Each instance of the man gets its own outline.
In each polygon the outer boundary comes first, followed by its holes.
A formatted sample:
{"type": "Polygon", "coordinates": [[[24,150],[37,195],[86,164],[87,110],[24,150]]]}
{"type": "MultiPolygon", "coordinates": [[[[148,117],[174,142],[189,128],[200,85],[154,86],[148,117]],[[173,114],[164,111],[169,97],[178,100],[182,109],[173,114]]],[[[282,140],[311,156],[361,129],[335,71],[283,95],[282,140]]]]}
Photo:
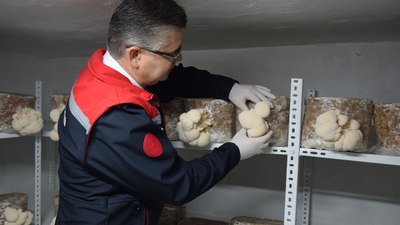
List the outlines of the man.
{"type": "Polygon", "coordinates": [[[240,85],[234,80],[190,67],[175,66],[181,59],[182,31],[186,25],[186,16],[184,10],[172,0],[125,0],[115,11],[110,22],[106,49],[98,49],[89,60],[88,64],[80,73],[72,89],[68,105],[60,118],[58,130],[60,137],[59,151],[60,155],[59,175],[60,179],[60,203],[56,224],[63,225],[103,224],[112,225],[144,224],[155,225],[159,219],[164,203],[183,204],[192,200],[211,188],[243,159],[249,158],[268,146],[271,132],[259,138],[247,138],[245,130],[239,131],[231,140],[203,157],[188,162],[179,157],[168,139],[163,127],[159,101],[167,101],[177,97],[211,97],[229,100],[242,109],[246,109],[246,100],[256,102],[274,97],[268,89],[260,86],[240,85]]]}

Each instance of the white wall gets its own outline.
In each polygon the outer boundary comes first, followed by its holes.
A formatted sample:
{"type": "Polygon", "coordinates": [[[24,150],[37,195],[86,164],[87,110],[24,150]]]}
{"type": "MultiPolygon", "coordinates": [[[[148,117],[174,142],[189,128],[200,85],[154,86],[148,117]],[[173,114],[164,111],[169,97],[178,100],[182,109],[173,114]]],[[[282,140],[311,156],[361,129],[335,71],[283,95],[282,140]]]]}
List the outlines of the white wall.
{"type": "Polygon", "coordinates": [[[247,83],[265,85],[278,95],[289,95],[290,78],[304,78],[304,89],[317,89],[320,96],[368,98],[378,102],[400,102],[400,93],[397,89],[400,80],[400,42],[380,42],[378,43],[362,43],[328,44],[297,46],[269,47],[264,48],[198,51],[185,52],[183,55],[184,63],[207,69],[215,73],[226,74],[238,80],[242,83],[247,83]]]}
{"type": "MultiPolygon", "coordinates": [[[[400,81],[400,42],[380,42],[378,43],[358,43],[293,46],[222,50],[190,51],[184,52],[184,65],[191,65],[208,70],[214,73],[228,75],[244,83],[258,84],[267,86],[277,95],[289,95],[290,81],[291,77],[304,78],[304,89],[317,89],[320,96],[369,98],[377,102],[400,102],[400,92],[396,89],[400,81]]],[[[400,211],[400,182],[398,178],[399,167],[377,165],[329,160],[313,159],[313,187],[316,193],[313,197],[312,223],[320,225],[333,225],[339,217],[347,225],[357,224],[376,225],[376,221],[382,221],[382,224],[393,224],[400,219],[400,214],[393,212],[400,211]],[[360,212],[373,216],[375,220],[371,220],[367,217],[353,217],[360,212]]],[[[205,216],[226,220],[239,214],[243,215],[283,219],[283,210],[285,179],[285,156],[261,155],[242,162],[218,186],[187,205],[189,215],[205,216]]],[[[33,93],[34,80],[43,80],[44,102],[51,93],[68,93],[78,73],[86,63],[87,57],[47,59],[21,55],[0,54],[1,63],[0,90],[12,92],[33,93]]],[[[12,154],[11,149],[20,148],[24,151],[33,151],[31,143],[24,141],[20,142],[0,140],[0,176],[2,181],[5,176],[4,171],[12,171],[10,156],[4,157],[4,154],[12,154]]],[[[205,153],[180,150],[180,154],[189,159],[205,153]]],[[[27,163],[22,159],[17,162],[27,163]]],[[[6,175],[9,181],[10,176],[6,175]]]]}
{"type": "MultiPolygon", "coordinates": [[[[48,108],[50,103],[49,98],[50,94],[65,93],[69,93],[77,75],[86,63],[87,58],[65,58],[57,59],[39,58],[32,56],[17,54],[8,54],[0,52],[0,59],[2,62],[0,65],[0,92],[8,92],[28,94],[34,95],[35,91],[35,81],[38,80],[42,81],[42,93],[43,97],[42,104],[44,114],[48,115],[48,108]]],[[[45,119],[49,119],[47,116],[45,119]]]]}

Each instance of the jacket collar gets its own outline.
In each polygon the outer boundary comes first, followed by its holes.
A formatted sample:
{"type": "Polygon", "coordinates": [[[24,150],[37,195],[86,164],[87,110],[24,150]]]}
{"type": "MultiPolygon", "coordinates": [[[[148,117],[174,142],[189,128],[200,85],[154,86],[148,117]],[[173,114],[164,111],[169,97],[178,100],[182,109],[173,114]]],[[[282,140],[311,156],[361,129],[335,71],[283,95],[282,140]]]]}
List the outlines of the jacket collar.
{"type": "Polygon", "coordinates": [[[106,83],[117,86],[122,88],[133,89],[141,97],[147,101],[153,99],[154,95],[146,90],[138,86],[132,84],[127,77],[124,76],[119,72],[103,63],[103,57],[106,52],[106,49],[102,48],[95,51],[91,57],[88,63],[88,68],[93,75],[98,79],[106,83]]]}

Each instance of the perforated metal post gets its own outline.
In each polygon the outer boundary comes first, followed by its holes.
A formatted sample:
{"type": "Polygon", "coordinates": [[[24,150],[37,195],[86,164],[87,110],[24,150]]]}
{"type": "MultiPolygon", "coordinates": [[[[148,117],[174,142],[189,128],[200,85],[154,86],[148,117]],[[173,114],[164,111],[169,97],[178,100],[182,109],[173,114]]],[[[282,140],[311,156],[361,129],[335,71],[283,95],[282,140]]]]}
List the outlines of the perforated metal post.
{"type": "Polygon", "coordinates": [[[289,129],[288,140],[287,165],[286,181],[285,202],[284,225],[296,225],[296,209],[297,203],[298,181],[299,159],[300,140],[301,122],[301,114],[302,94],[303,84],[302,79],[292,79],[291,82],[290,107],[289,129]]]}
{"type": "Polygon", "coordinates": [[[47,168],[43,168],[43,170],[46,170],[47,178],[46,176],[47,186],[48,190],[53,191],[55,191],[55,174],[56,160],[55,155],[55,151],[47,145],[47,147],[45,147],[46,151],[44,151],[45,157],[44,161],[43,159],[42,158],[42,163],[44,162],[46,167],[47,168]]]}
{"type": "MultiPolygon", "coordinates": [[[[34,179],[35,183],[34,192],[35,193],[34,198],[34,217],[35,225],[40,225],[41,223],[41,154],[42,144],[41,133],[39,133],[35,135],[35,170],[34,179]]],[[[36,81],[35,84],[35,95],[36,99],[35,104],[35,110],[42,112],[41,111],[41,106],[42,98],[41,100],[42,92],[42,82],[40,81],[36,81]]]]}
{"type": "Polygon", "coordinates": [[[303,187],[302,212],[302,220],[301,224],[304,225],[309,225],[311,204],[311,187],[312,163],[312,159],[310,158],[305,158],[304,161],[304,177],[303,175],[304,183],[303,187]]]}
{"type": "MultiPolygon", "coordinates": [[[[303,185],[303,189],[302,194],[303,192],[302,207],[302,216],[301,220],[302,220],[301,224],[304,225],[309,225],[310,216],[311,208],[311,198],[312,178],[312,158],[306,157],[304,159],[304,166],[303,185]]],[[[316,97],[316,95],[317,91],[313,89],[309,89],[307,92],[307,97],[316,97]]]]}

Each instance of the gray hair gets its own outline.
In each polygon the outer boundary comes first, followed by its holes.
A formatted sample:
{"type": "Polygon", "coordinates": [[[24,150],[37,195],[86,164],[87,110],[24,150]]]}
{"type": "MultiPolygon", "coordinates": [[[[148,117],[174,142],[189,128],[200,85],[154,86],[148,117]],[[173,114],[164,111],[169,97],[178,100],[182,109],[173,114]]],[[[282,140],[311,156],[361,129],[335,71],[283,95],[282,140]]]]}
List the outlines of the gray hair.
{"type": "Polygon", "coordinates": [[[187,19],[184,9],[172,0],[124,0],[115,10],[110,21],[107,39],[107,49],[114,58],[119,59],[123,54],[125,49],[129,46],[137,45],[138,46],[157,50],[165,45],[165,36],[175,28],[183,29],[186,27],[187,19]]]}

